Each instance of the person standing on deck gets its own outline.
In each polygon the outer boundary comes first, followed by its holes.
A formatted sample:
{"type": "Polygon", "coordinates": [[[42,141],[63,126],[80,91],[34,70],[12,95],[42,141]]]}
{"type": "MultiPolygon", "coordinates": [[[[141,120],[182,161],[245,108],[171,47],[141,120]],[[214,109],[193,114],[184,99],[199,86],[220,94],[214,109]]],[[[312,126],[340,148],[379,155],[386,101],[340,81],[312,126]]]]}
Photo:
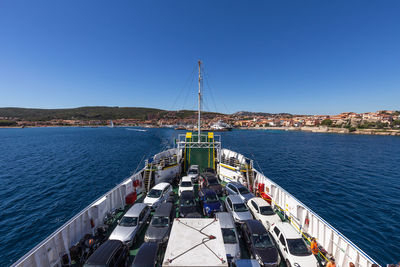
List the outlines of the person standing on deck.
{"type": "Polygon", "coordinates": [[[314,256],[317,256],[319,251],[317,242],[316,241],[315,237],[313,237],[310,245],[311,250],[314,256]]]}
{"type": "Polygon", "coordinates": [[[329,262],[327,263],[326,267],[336,267],[335,261],[334,258],[331,258],[329,262]]]}

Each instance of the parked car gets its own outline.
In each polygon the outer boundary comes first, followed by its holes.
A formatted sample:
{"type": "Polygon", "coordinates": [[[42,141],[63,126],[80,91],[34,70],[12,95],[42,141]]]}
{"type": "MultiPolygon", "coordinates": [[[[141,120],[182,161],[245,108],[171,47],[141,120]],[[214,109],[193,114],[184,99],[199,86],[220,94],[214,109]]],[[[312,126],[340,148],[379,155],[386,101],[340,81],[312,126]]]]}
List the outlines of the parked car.
{"type": "Polygon", "coordinates": [[[242,199],[238,196],[235,195],[231,195],[226,197],[225,201],[225,205],[227,210],[231,214],[233,218],[236,223],[241,223],[246,220],[252,220],[253,218],[248,208],[242,199]]]}
{"type": "Polygon", "coordinates": [[[278,267],[281,261],[278,250],[275,246],[274,242],[269,233],[262,224],[262,223],[256,220],[246,220],[241,226],[244,241],[249,252],[252,256],[254,258],[258,261],[261,266],[278,267]]]}
{"type": "Polygon", "coordinates": [[[199,207],[196,200],[195,199],[193,191],[183,191],[179,199],[179,216],[185,218],[201,218],[201,215],[199,211],[199,207]]]}
{"type": "Polygon", "coordinates": [[[236,230],[235,224],[231,215],[227,212],[218,212],[217,214],[216,212],[216,217],[219,221],[221,228],[225,249],[227,256],[228,261],[232,263],[232,260],[240,259],[241,255],[239,241],[238,234],[236,230]]]}
{"type": "Polygon", "coordinates": [[[189,168],[187,173],[190,178],[191,178],[193,184],[194,183],[198,183],[199,170],[199,166],[197,165],[191,165],[189,168]]]}
{"type": "Polygon", "coordinates": [[[238,259],[240,260],[236,260],[232,265],[232,267],[260,267],[260,265],[257,260],[253,259],[238,259]]]}
{"type": "Polygon", "coordinates": [[[152,267],[161,266],[162,262],[162,260],[160,250],[160,244],[156,242],[151,242],[149,243],[143,243],[140,247],[137,253],[131,266],[132,267],[152,267]]]}
{"type": "Polygon", "coordinates": [[[216,174],[216,173],[215,169],[211,168],[205,168],[204,171],[204,173],[209,173],[216,174]]]}
{"type": "Polygon", "coordinates": [[[118,222],[118,224],[111,234],[109,238],[111,240],[119,240],[125,243],[130,247],[134,242],[135,244],[136,239],[139,234],[144,228],[149,218],[150,214],[150,208],[146,204],[142,203],[135,203],[118,222]]]}
{"type": "Polygon", "coordinates": [[[237,195],[239,196],[246,202],[250,199],[255,197],[255,195],[248,190],[245,186],[237,182],[231,182],[227,184],[226,185],[225,187],[227,194],[232,195],[237,195]]]}
{"type": "Polygon", "coordinates": [[[163,182],[154,186],[147,194],[143,202],[153,209],[153,210],[156,209],[159,204],[165,201],[166,201],[169,196],[169,193],[173,190],[172,186],[168,183],[163,182]]]}
{"type": "Polygon", "coordinates": [[[119,267],[123,267],[127,266],[129,249],[124,243],[118,240],[108,240],[95,250],[95,251],[88,259],[83,266],[86,267],[96,267],[100,266],[111,267],[117,266],[119,267]]]}
{"type": "Polygon", "coordinates": [[[201,188],[208,188],[213,190],[218,194],[216,195],[221,196],[224,194],[224,190],[222,186],[219,182],[215,174],[208,172],[201,174],[201,178],[200,185],[201,183],[201,188]]]}
{"type": "Polygon", "coordinates": [[[179,185],[178,193],[179,197],[183,191],[194,191],[194,187],[191,178],[188,176],[183,176],[179,185]]]}
{"type": "Polygon", "coordinates": [[[172,190],[169,194],[169,195],[166,201],[167,202],[174,204],[175,202],[175,192],[173,191],[172,190]]]}
{"type": "Polygon", "coordinates": [[[218,197],[214,190],[205,188],[199,191],[199,199],[202,206],[204,216],[211,216],[216,212],[222,211],[223,209],[218,197]]]}
{"type": "Polygon", "coordinates": [[[300,235],[290,223],[286,222],[283,222],[272,225],[270,231],[272,236],[275,240],[288,267],[305,266],[309,267],[319,266],[317,261],[315,257],[300,235]]]}
{"type": "Polygon", "coordinates": [[[255,219],[259,220],[264,226],[267,230],[269,230],[271,225],[282,221],[280,218],[274,211],[269,203],[263,199],[259,197],[253,197],[255,198],[251,198],[247,203],[247,207],[248,206],[255,219]]]}
{"type": "Polygon", "coordinates": [[[144,241],[147,242],[156,242],[163,243],[167,241],[169,236],[170,231],[175,213],[174,206],[172,203],[167,202],[161,204],[156,210],[151,220],[148,228],[145,234],[144,241]]]}

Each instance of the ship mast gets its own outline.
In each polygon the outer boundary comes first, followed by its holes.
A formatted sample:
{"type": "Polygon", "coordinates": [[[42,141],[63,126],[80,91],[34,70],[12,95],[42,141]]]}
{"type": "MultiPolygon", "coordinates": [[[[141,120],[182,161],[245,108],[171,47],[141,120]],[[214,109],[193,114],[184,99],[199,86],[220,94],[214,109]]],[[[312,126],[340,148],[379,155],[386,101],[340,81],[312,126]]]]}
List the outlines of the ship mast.
{"type": "Polygon", "coordinates": [[[198,97],[198,143],[202,142],[201,141],[201,79],[202,81],[201,72],[201,62],[199,59],[198,64],[199,73],[198,82],[199,86],[198,97]]]}

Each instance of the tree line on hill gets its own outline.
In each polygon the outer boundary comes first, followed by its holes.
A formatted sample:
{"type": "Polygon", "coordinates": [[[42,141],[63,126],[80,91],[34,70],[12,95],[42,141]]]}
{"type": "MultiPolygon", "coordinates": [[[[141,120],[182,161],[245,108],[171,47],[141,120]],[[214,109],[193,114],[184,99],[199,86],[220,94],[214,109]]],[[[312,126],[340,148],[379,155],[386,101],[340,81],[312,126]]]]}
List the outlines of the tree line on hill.
{"type": "MultiPolygon", "coordinates": [[[[131,119],[146,120],[163,118],[174,117],[182,119],[187,118],[194,117],[197,112],[191,110],[169,111],[154,108],[132,107],[110,107],[97,106],[93,107],[83,107],[67,109],[45,109],[23,108],[16,108],[12,107],[8,108],[0,108],[0,118],[8,118],[20,120],[35,121],[48,121],[53,119],[76,120],[104,120],[127,119],[131,119]]],[[[220,113],[204,112],[204,117],[213,117],[217,115],[221,115],[220,113]]],[[[1,122],[6,124],[6,121],[1,122]]]]}

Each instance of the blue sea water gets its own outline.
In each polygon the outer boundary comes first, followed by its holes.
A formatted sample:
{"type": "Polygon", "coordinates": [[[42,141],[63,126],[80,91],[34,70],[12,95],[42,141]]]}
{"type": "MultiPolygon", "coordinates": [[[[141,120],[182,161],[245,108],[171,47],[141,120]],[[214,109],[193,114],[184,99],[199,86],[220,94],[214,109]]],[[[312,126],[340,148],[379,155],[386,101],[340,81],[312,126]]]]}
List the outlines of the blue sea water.
{"type": "MultiPolygon", "coordinates": [[[[171,147],[178,131],[170,129],[149,129],[145,133],[131,128],[31,128],[27,129],[0,129],[0,252],[0,266],[10,265],[86,206],[134,172],[138,166],[143,167],[143,157],[148,158],[162,149],[171,147]]],[[[381,264],[400,260],[400,138],[388,136],[368,136],[256,130],[237,130],[221,133],[223,146],[241,153],[256,160],[256,167],[316,212],[381,264]]]]}

